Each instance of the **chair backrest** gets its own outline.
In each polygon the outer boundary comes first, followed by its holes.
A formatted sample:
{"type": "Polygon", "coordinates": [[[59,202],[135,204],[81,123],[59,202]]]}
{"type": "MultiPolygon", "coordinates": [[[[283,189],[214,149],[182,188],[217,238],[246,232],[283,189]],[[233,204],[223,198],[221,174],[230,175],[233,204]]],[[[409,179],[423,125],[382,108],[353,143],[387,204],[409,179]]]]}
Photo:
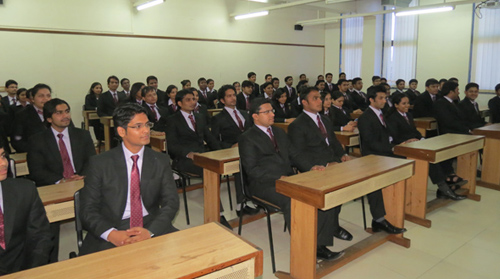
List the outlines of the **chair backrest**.
{"type": "Polygon", "coordinates": [[[15,178],[16,178],[17,174],[15,163],[14,159],[10,158],[8,159],[9,163],[8,177],[15,178]]]}
{"type": "Polygon", "coordinates": [[[241,184],[242,190],[243,195],[247,198],[250,199],[252,198],[252,195],[248,187],[248,181],[246,173],[240,159],[239,163],[240,171],[241,184]]]}
{"type": "Polygon", "coordinates": [[[77,240],[78,250],[80,251],[83,241],[83,230],[81,222],[80,211],[80,199],[79,194],[80,196],[80,190],[79,190],[75,192],[74,197],[74,201],[75,221],[75,227],[77,236],[77,240]]]}

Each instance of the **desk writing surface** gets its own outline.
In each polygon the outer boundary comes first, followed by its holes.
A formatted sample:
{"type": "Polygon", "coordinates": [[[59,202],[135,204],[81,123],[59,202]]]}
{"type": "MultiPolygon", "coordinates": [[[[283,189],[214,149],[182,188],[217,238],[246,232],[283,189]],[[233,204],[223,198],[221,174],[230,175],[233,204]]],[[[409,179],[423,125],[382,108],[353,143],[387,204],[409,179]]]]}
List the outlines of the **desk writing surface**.
{"type": "Polygon", "coordinates": [[[113,117],[111,116],[103,116],[105,117],[100,117],[100,122],[104,125],[108,125],[110,127],[114,127],[113,117]]]}
{"type": "Polygon", "coordinates": [[[414,121],[415,127],[420,128],[426,129],[428,130],[437,128],[437,122],[435,118],[431,117],[422,117],[420,118],[414,118],[414,121]]]}
{"type": "Polygon", "coordinates": [[[500,139],[500,123],[498,124],[494,124],[486,126],[481,127],[473,130],[472,133],[475,135],[482,135],[488,137],[486,138],[491,138],[500,139]]]}
{"type": "Polygon", "coordinates": [[[457,134],[446,134],[432,138],[405,144],[401,144],[394,147],[394,153],[397,155],[424,160],[431,162],[438,162],[455,157],[459,155],[481,149],[484,145],[484,136],[467,135],[457,134]],[[457,152],[454,151],[456,148],[457,152]]]}
{"type": "Polygon", "coordinates": [[[355,132],[339,131],[335,131],[335,134],[337,139],[342,145],[347,146],[354,146],[359,145],[359,133],[357,129],[356,128],[355,132]]]}
{"type": "Polygon", "coordinates": [[[287,123],[275,123],[271,126],[277,127],[283,129],[287,134],[288,132],[288,128],[291,123],[289,122],[287,123]]]}
{"type": "Polygon", "coordinates": [[[27,153],[17,153],[13,154],[10,154],[9,157],[14,160],[16,164],[26,162],[27,160],[27,153]]]}
{"type": "Polygon", "coordinates": [[[238,147],[234,147],[232,148],[224,149],[210,152],[200,153],[194,155],[194,163],[202,168],[210,170],[219,174],[225,174],[224,165],[227,163],[234,162],[238,163],[239,158],[239,154],[238,147]]]}
{"type": "Polygon", "coordinates": [[[154,238],[133,244],[115,248],[40,267],[9,275],[4,278],[95,278],[192,278],[201,276],[250,259],[255,258],[255,276],[262,276],[262,250],[252,245],[216,223],[210,223],[203,225],[154,238]]]}
{"type": "Polygon", "coordinates": [[[37,189],[40,197],[44,205],[48,205],[51,204],[64,202],[73,200],[74,193],[80,189],[84,186],[84,180],[78,180],[76,181],[66,182],[47,186],[39,187],[37,189]]]}

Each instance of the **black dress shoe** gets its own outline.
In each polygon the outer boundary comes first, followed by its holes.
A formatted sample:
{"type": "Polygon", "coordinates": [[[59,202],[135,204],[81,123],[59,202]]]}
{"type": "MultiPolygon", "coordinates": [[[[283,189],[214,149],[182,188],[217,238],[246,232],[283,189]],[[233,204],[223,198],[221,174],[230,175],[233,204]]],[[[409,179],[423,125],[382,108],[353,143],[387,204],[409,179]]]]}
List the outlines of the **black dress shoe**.
{"type": "Polygon", "coordinates": [[[394,226],[386,220],[385,219],[381,222],[377,222],[374,220],[372,220],[372,231],[375,232],[384,231],[390,234],[399,234],[403,233],[407,231],[405,228],[399,228],[394,226]]]}
{"type": "Polygon", "coordinates": [[[467,196],[463,195],[458,195],[450,189],[446,191],[442,191],[438,189],[436,193],[436,197],[440,199],[451,199],[456,201],[466,199],[467,196]]]}
{"type": "Polygon", "coordinates": [[[317,246],[317,259],[328,260],[334,260],[338,259],[343,256],[345,252],[343,251],[337,252],[333,252],[329,250],[326,246],[317,246]]]}
{"type": "Polygon", "coordinates": [[[237,216],[239,217],[242,215],[240,214],[247,215],[255,215],[259,213],[260,211],[261,210],[257,208],[253,208],[248,206],[244,206],[241,210],[236,210],[237,216]]]}
{"type": "Polygon", "coordinates": [[[351,234],[346,230],[343,228],[339,226],[339,229],[334,233],[334,237],[344,240],[349,241],[351,241],[353,238],[352,234],[351,234]]]}
{"type": "Polygon", "coordinates": [[[220,216],[220,223],[225,226],[231,230],[233,229],[224,216],[220,216]]]}

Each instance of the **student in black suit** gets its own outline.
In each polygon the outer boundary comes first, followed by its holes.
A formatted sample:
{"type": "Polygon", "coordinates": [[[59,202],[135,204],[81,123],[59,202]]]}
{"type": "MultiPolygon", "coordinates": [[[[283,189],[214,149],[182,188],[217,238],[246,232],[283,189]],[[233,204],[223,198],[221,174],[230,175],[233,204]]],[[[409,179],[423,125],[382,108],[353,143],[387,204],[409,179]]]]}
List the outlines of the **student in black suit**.
{"type": "Polygon", "coordinates": [[[30,179],[34,181],[37,186],[42,186],[83,179],[89,162],[90,157],[96,154],[93,142],[88,131],[69,126],[71,123],[71,114],[69,104],[62,99],[55,98],[45,103],[44,108],[44,116],[48,124],[50,125],[48,129],[36,134],[30,138],[29,150],[27,156],[27,161],[30,174],[29,175],[30,179]]]}
{"type": "MultiPolygon", "coordinates": [[[[255,125],[247,131],[241,135],[238,145],[241,163],[249,184],[248,186],[254,195],[279,206],[283,212],[286,224],[290,232],[291,219],[290,198],[276,192],[275,187],[275,181],[283,176],[289,176],[294,174],[292,166],[296,167],[302,172],[313,170],[313,171],[324,170],[324,166],[315,166],[311,163],[293,146],[285,132],[279,128],[272,127],[274,120],[273,110],[269,100],[258,98],[252,102],[251,113],[255,125]]],[[[345,252],[332,252],[326,247],[333,245],[333,220],[336,213],[334,208],[326,211],[318,210],[317,241],[317,258],[329,260],[333,260],[341,257],[345,252]]]]}
{"type": "Polygon", "coordinates": [[[252,94],[253,90],[253,85],[251,81],[246,80],[242,82],[242,92],[238,93],[237,96],[237,103],[236,105],[239,110],[244,110],[248,112],[250,108],[251,101],[256,97],[252,94]]]}
{"type": "Polygon", "coordinates": [[[468,83],[465,88],[465,93],[466,97],[458,104],[459,110],[463,113],[466,124],[469,129],[472,130],[486,125],[486,123],[481,116],[478,105],[476,101],[479,91],[479,85],[476,83],[468,83]]]}
{"type": "Polygon", "coordinates": [[[464,114],[460,111],[458,107],[454,102],[459,96],[459,90],[458,83],[451,81],[447,81],[443,86],[442,90],[443,98],[436,101],[434,108],[434,112],[436,119],[438,123],[439,130],[439,134],[453,133],[460,134],[471,134],[470,129],[467,125],[465,121],[464,114]]]}
{"type": "MultiPolygon", "coordinates": [[[[9,107],[1,98],[0,101],[0,141],[5,142],[7,147],[9,146],[7,137],[9,134],[7,130],[9,126],[9,122],[11,122],[11,114],[9,108],[9,107]]],[[[10,151],[10,147],[5,149],[8,154],[10,151]]]]}
{"type": "Polygon", "coordinates": [[[315,85],[315,87],[319,90],[320,94],[324,92],[325,92],[325,88],[326,84],[324,80],[320,80],[318,79],[315,85]]]}
{"type": "Polygon", "coordinates": [[[404,93],[405,84],[405,80],[401,79],[398,79],[396,82],[396,89],[392,94],[391,96],[397,94],[404,94],[405,92],[404,93]]]}
{"type": "Polygon", "coordinates": [[[409,97],[411,108],[415,103],[415,101],[417,97],[421,94],[417,89],[418,84],[418,80],[414,79],[411,79],[409,83],[409,89],[404,93],[409,97]]]}
{"type": "Polygon", "coordinates": [[[380,85],[382,81],[381,82],[381,77],[379,76],[374,76],[376,75],[372,76],[372,84],[371,86],[367,88],[367,93],[368,93],[376,86],[380,85]]]}
{"type": "Polygon", "coordinates": [[[167,97],[164,91],[158,89],[158,80],[156,76],[155,76],[152,75],[147,77],[147,81],[146,85],[151,87],[155,88],[157,94],[158,100],[159,103],[163,103],[167,97]]]}
{"type": "MultiPolygon", "coordinates": [[[[86,110],[97,110],[97,104],[102,92],[102,85],[98,82],[94,82],[91,86],[88,93],[85,97],[85,101],[84,108],[86,110]]],[[[95,136],[98,141],[103,141],[104,139],[104,129],[103,125],[98,118],[93,120],[89,120],[89,125],[93,127],[95,136]]]]}
{"type": "Polygon", "coordinates": [[[247,75],[248,80],[251,82],[252,82],[253,88],[253,89],[252,93],[254,97],[259,97],[260,93],[260,89],[259,84],[256,83],[256,74],[253,72],[249,72],[247,75]]]}
{"type": "Polygon", "coordinates": [[[290,104],[287,103],[287,93],[282,91],[281,88],[273,93],[272,102],[273,109],[275,110],[275,122],[278,123],[289,123],[293,122],[295,118],[291,118],[291,111],[290,104]]]}
{"type": "Polygon", "coordinates": [[[213,109],[218,108],[222,108],[223,105],[221,103],[219,106],[217,90],[214,89],[215,84],[213,79],[209,78],[208,80],[207,78],[207,94],[212,103],[208,104],[207,103],[207,107],[213,109]]]}
{"type": "MultiPolygon", "coordinates": [[[[182,80],[181,83],[182,89],[187,89],[192,87],[191,85],[191,81],[186,79],[187,80],[182,80]]],[[[173,86],[175,86],[174,84],[173,86]]]]}
{"type": "Polygon", "coordinates": [[[264,89],[263,90],[262,94],[260,96],[263,98],[267,99],[272,100],[272,98],[274,91],[273,86],[271,82],[266,82],[260,87],[264,89]]]}
{"type": "Polygon", "coordinates": [[[284,81],[286,85],[282,88],[282,91],[287,93],[287,102],[288,104],[292,102],[292,100],[296,98],[297,94],[297,93],[296,89],[292,87],[293,83],[293,78],[292,76],[288,76],[286,77],[285,77],[284,81]]]}
{"type": "Polygon", "coordinates": [[[111,76],[107,78],[108,91],[104,92],[99,99],[97,107],[97,113],[100,117],[107,116],[112,116],[113,112],[117,105],[126,102],[127,97],[125,93],[119,92],[117,90],[119,83],[119,78],[115,76],[111,76]]]}
{"type": "Polygon", "coordinates": [[[120,86],[121,85],[123,90],[121,91],[123,94],[124,92],[127,97],[130,95],[130,80],[127,78],[122,78],[120,82],[120,86]]]}
{"type": "Polygon", "coordinates": [[[142,106],[144,102],[143,98],[142,97],[142,89],[146,86],[145,84],[141,82],[138,82],[133,84],[129,95],[127,99],[126,103],[136,103],[142,106]]]}
{"type": "MultiPolygon", "coordinates": [[[[401,94],[396,94],[393,98],[394,107],[389,112],[386,118],[387,120],[387,126],[392,139],[392,145],[402,144],[409,143],[423,139],[423,138],[419,131],[415,128],[412,115],[409,111],[410,104],[408,96],[401,94]]],[[[437,198],[449,198],[455,200],[460,200],[465,198],[467,196],[457,195],[451,188],[458,188],[468,182],[462,179],[459,183],[452,181],[456,175],[453,174],[453,168],[449,166],[449,161],[436,164],[429,164],[429,175],[433,183],[438,185],[437,198]]],[[[455,180],[459,180],[456,177],[455,180]]]]}
{"type": "Polygon", "coordinates": [[[176,105],[175,101],[175,97],[178,91],[178,88],[174,85],[169,85],[166,90],[166,94],[168,97],[168,98],[165,103],[164,101],[164,106],[167,107],[168,111],[168,114],[171,115],[176,112],[179,111],[180,108],[176,105]]]}
{"type": "Polygon", "coordinates": [[[150,122],[154,123],[152,130],[160,132],[164,132],[166,127],[166,120],[168,116],[168,109],[161,106],[157,105],[158,98],[156,92],[156,91],[153,87],[147,86],[140,91],[144,101],[143,106],[146,110],[148,118],[150,122]]]}
{"type": "Polygon", "coordinates": [[[207,85],[207,80],[203,77],[202,77],[198,79],[198,85],[199,89],[198,92],[199,98],[198,103],[206,105],[209,109],[211,102],[213,105],[212,100],[212,96],[208,94],[207,85]]]}
{"type": "Polygon", "coordinates": [[[434,112],[434,104],[438,98],[439,86],[439,82],[435,79],[431,78],[426,81],[425,85],[426,91],[424,92],[416,98],[413,110],[413,114],[415,118],[424,117],[435,117],[434,112]]]}
{"type": "Polygon", "coordinates": [[[333,74],[331,73],[327,73],[325,76],[326,79],[325,88],[324,90],[327,91],[331,93],[335,91],[338,91],[339,89],[337,84],[333,84],[333,74]]]}
{"type": "Polygon", "coordinates": [[[488,105],[490,112],[491,123],[500,123],[500,83],[495,86],[495,90],[496,96],[492,98],[488,101],[488,105]]]}
{"type": "Polygon", "coordinates": [[[344,98],[343,109],[349,114],[353,112],[358,113],[362,113],[362,111],[357,105],[353,98],[348,92],[349,83],[348,81],[344,79],[339,79],[338,84],[339,92],[342,93],[342,94],[344,98]]]}
{"type": "Polygon", "coordinates": [[[15,119],[15,125],[13,129],[13,133],[11,139],[11,143],[17,153],[28,152],[29,146],[28,141],[31,136],[39,132],[43,131],[47,128],[44,123],[43,108],[44,104],[51,99],[51,88],[45,84],[37,84],[32,90],[31,105],[29,105],[23,110],[17,113],[15,119]]]}
{"type": "Polygon", "coordinates": [[[267,74],[266,73],[264,82],[260,87],[260,95],[263,95],[265,91],[266,83],[271,83],[272,85],[272,80],[273,78],[271,74],[267,74]]]}
{"type": "Polygon", "coordinates": [[[2,98],[2,99],[6,105],[7,104],[10,106],[15,106],[16,104],[17,98],[16,94],[18,89],[18,83],[14,80],[7,80],[5,84],[5,90],[7,93],[7,95],[2,98]]]}
{"type": "Polygon", "coordinates": [[[235,86],[236,91],[236,95],[237,95],[242,92],[241,90],[241,86],[240,82],[236,81],[232,84],[234,88],[235,86]]]}
{"type": "Polygon", "coordinates": [[[208,124],[210,123],[210,119],[208,116],[208,110],[206,105],[204,104],[200,104],[199,101],[199,92],[194,88],[187,89],[192,92],[194,95],[196,103],[193,112],[194,113],[200,116],[200,118],[208,124]]]}
{"type": "MultiPolygon", "coordinates": [[[[343,106],[344,100],[344,96],[341,92],[337,91],[331,94],[331,104],[330,111],[332,123],[335,131],[342,131],[353,132],[357,126],[357,123],[351,119],[350,114],[345,110],[343,106]]],[[[328,98],[328,94],[324,99],[328,98]]]]}
{"type": "Polygon", "coordinates": [[[273,86],[273,91],[275,92],[279,90],[281,90],[279,86],[280,86],[280,83],[279,78],[275,77],[273,78],[272,78],[271,82],[273,86]]]}
{"type": "Polygon", "coordinates": [[[361,91],[363,87],[363,82],[361,78],[357,77],[352,80],[353,90],[351,94],[352,99],[355,104],[361,111],[365,111],[369,104],[365,93],[361,91]]]}
{"type": "Polygon", "coordinates": [[[150,125],[144,108],[136,104],[124,104],[115,111],[113,117],[116,131],[122,140],[122,144],[106,152],[91,158],[88,173],[85,179],[85,184],[80,193],[82,227],[88,232],[83,242],[81,250],[81,255],[92,253],[145,240],[154,237],[177,231],[172,224],[179,207],[179,200],[168,156],[160,152],[156,152],[145,146],[150,142],[150,125]]]}
{"type": "Polygon", "coordinates": [[[0,191],[2,194],[0,197],[0,226],[0,276],[31,268],[34,268],[49,263],[49,254],[53,247],[51,240],[52,236],[49,229],[49,224],[43,204],[35,187],[30,180],[7,178],[8,168],[8,156],[4,148],[5,144],[0,140],[0,191]]]}
{"type": "Polygon", "coordinates": [[[28,105],[30,104],[29,99],[28,90],[25,88],[21,88],[17,90],[16,95],[17,99],[16,104],[13,108],[13,112],[15,113],[23,109],[28,105]]]}
{"type": "MultiPolygon", "coordinates": [[[[302,113],[303,109],[302,104],[300,100],[300,94],[297,94],[297,97],[290,103],[291,109],[291,116],[295,118],[302,113]]],[[[307,87],[301,86],[301,90],[305,89],[307,87]]],[[[300,93],[300,90],[299,91],[300,93]]]]}
{"type": "MultiPolygon", "coordinates": [[[[236,99],[235,88],[230,85],[223,85],[218,91],[219,101],[224,104],[224,109],[216,115],[212,117],[211,124],[211,132],[220,142],[221,148],[226,148],[237,147],[238,143],[238,139],[243,132],[247,130],[253,125],[252,120],[245,110],[240,110],[236,108],[236,99]]],[[[258,213],[259,210],[247,206],[241,209],[241,204],[244,198],[241,188],[241,179],[239,173],[234,173],[237,204],[236,210],[239,217],[243,209],[243,214],[248,214],[252,215],[258,213]]]]}

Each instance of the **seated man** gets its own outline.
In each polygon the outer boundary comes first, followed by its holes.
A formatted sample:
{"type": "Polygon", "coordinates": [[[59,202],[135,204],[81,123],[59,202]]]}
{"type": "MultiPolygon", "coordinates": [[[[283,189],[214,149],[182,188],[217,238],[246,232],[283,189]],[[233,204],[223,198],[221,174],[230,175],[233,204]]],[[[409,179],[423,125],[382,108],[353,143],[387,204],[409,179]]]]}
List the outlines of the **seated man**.
{"type": "Polygon", "coordinates": [[[49,263],[49,254],[53,247],[51,240],[52,236],[49,229],[49,222],[43,205],[36,189],[32,182],[28,180],[7,178],[8,168],[8,162],[7,155],[4,148],[4,143],[0,141],[0,276],[26,269],[41,266],[49,263]]]}
{"type": "Polygon", "coordinates": [[[83,229],[88,231],[81,249],[81,255],[87,254],[148,239],[152,237],[178,231],[172,224],[179,207],[179,200],[168,156],[160,152],[156,152],[145,146],[150,143],[150,130],[152,123],[148,121],[145,109],[137,104],[124,104],[115,110],[113,117],[116,133],[122,139],[122,143],[115,148],[96,156],[91,157],[87,176],[85,178],[85,185],[80,192],[81,208],[81,217],[83,229]]]}
{"type": "Polygon", "coordinates": [[[147,86],[141,90],[141,94],[144,101],[143,106],[146,109],[148,118],[150,122],[154,123],[153,130],[160,132],[164,132],[166,125],[166,120],[168,116],[168,109],[157,105],[158,97],[156,91],[154,87],[147,86]]]}
{"type": "Polygon", "coordinates": [[[115,76],[111,76],[107,78],[108,91],[102,93],[97,103],[97,113],[99,117],[108,116],[112,116],[114,110],[118,105],[126,102],[127,98],[126,94],[117,90],[119,85],[119,78],[115,76]]]}
{"type": "Polygon", "coordinates": [[[492,98],[488,101],[488,106],[490,111],[491,119],[490,123],[500,123],[500,83],[495,86],[495,90],[496,96],[492,98]]]}
{"type": "MultiPolygon", "coordinates": [[[[292,166],[296,167],[303,172],[311,170],[324,170],[324,166],[315,166],[306,159],[292,144],[283,130],[279,128],[272,127],[274,120],[274,115],[272,107],[269,101],[263,98],[259,98],[252,101],[251,110],[251,114],[255,125],[241,135],[238,144],[241,163],[244,171],[248,178],[249,188],[255,196],[259,197],[280,207],[283,212],[286,224],[290,232],[291,215],[290,198],[276,192],[275,187],[275,181],[280,178],[285,176],[289,176],[294,174],[292,166]]],[[[317,241],[317,257],[321,259],[332,260],[340,258],[345,252],[332,252],[326,247],[333,245],[334,219],[337,213],[335,209],[331,209],[326,211],[318,210],[317,241]]]]}
{"type": "Polygon", "coordinates": [[[247,80],[243,81],[241,86],[242,88],[242,92],[238,93],[237,96],[237,108],[240,110],[244,110],[248,112],[250,109],[250,104],[253,99],[254,99],[254,95],[252,94],[253,90],[253,86],[252,82],[251,82],[247,80]]]}
{"type": "Polygon", "coordinates": [[[458,83],[452,81],[448,81],[444,83],[441,92],[444,98],[437,100],[434,107],[434,111],[435,117],[438,123],[439,130],[439,134],[453,133],[458,134],[471,134],[470,128],[466,125],[464,114],[460,111],[458,107],[454,101],[459,99],[459,87],[458,83]]]}
{"type": "Polygon", "coordinates": [[[465,124],[466,122],[467,127],[471,130],[482,127],[486,125],[486,123],[482,117],[480,112],[479,107],[476,101],[479,93],[479,85],[476,83],[468,83],[465,88],[465,93],[466,97],[463,100],[459,102],[458,107],[464,116],[465,124]]]}
{"type": "Polygon", "coordinates": [[[413,115],[415,118],[426,117],[435,117],[434,112],[434,105],[436,101],[439,97],[438,98],[439,88],[439,82],[435,79],[431,78],[426,81],[425,86],[425,91],[421,94],[415,98],[414,106],[413,111],[413,115]]]}

